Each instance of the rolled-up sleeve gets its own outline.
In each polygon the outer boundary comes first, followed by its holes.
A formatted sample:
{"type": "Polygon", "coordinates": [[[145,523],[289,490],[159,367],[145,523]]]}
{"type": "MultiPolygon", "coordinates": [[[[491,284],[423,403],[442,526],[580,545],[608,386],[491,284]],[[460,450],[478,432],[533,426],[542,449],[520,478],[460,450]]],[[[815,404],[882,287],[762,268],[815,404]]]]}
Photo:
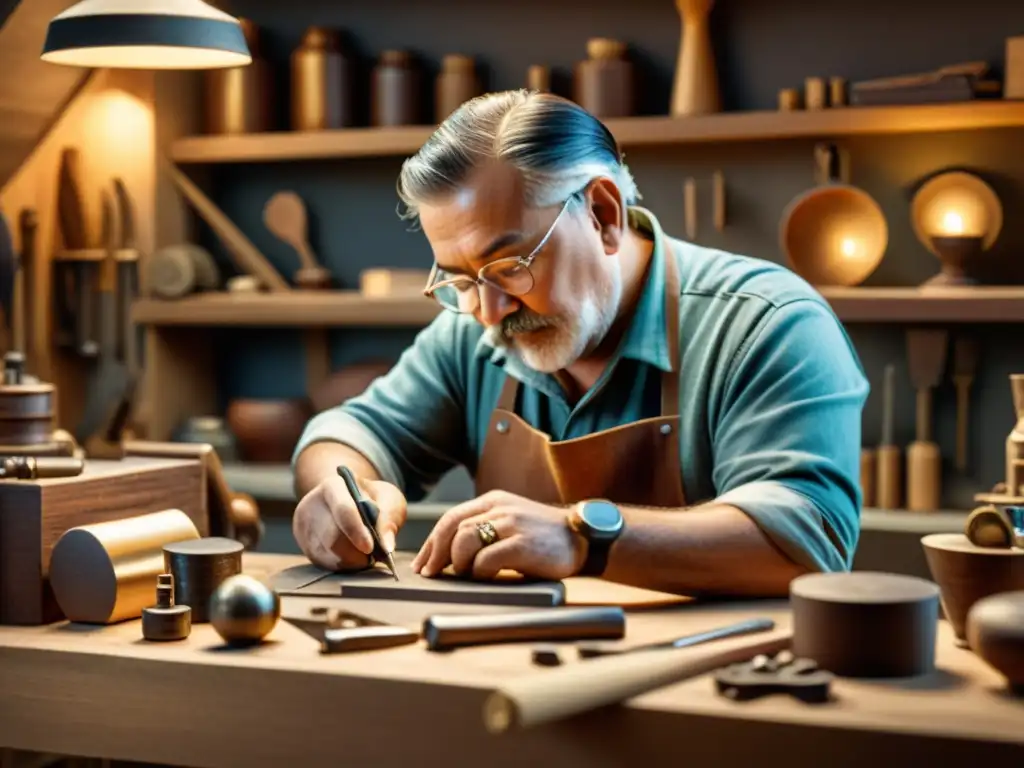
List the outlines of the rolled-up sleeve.
{"type": "Polygon", "coordinates": [[[303,450],[315,442],[330,441],[347,445],[366,457],[383,479],[401,488],[411,502],[421,499],[448,469],[465,461],[465,383],[461,355],[465,334],[454,314],[445,312],[420,333],[387,374],[377,379],[360,395],[315,416],[310,420],[296,446],[292,460],[293,466],[303,450]]]}
{"type": "Polygon", "coordinates": [[[859,476],[862,410],[869,390],[859,359],[843,327],[829,309],[812,299],[799,299],[771,309],[736,354],[725,383],[712,438],[715,453],[714,478],[718,502],[734,506],[746,513],[785,554],[801,565],[820,571],[849,570],[859,538],[861,494],[859,476]]]}

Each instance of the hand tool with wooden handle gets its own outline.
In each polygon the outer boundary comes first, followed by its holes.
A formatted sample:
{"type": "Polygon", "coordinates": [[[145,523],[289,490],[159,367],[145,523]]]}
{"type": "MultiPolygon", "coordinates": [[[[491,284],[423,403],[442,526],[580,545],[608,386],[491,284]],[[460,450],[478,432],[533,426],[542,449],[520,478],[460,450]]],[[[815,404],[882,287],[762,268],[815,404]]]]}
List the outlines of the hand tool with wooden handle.
{"type": "Polygon", "coordinates": [[[966,472],[968,465],[968,457],[970,394],[978,363],[978,340],[959,333],[954,341],[953,370],[952,378],[956,391],[957,410],[956,417],[956,448],[955,467],[960,472],[966,472]]]}
{"type": "Polygon", "coordinates": [[[875,455],[875,502],[881,509],[899,509],[902,504],[902,461],[901,450],[895,443],[895,366],[890,364],[885,367],[883,390],[882,425],[881,440],[875,455]]]}
{"type": "Polygon", "coordinates": [[[483,719],[488,732],[501,733],[541,725],[624,701],[659,688],[711,672],[721,667],[750,659],[761,654],[771,655],[790,647],[791,631],[776,630],[758,638],[740,637],[690,648],[658,650],[641,653],[610,656],[545,670],[515,678],[489,695],[484,704],[483,719]]]}
{"type": "MultiPolygon", "coordinates": [[[[113,200],[110,193],[105,190],[102,195],[103,237],[106,253],[99,267],[98,293],[100,314],[100,339],[99,358],[95,363],[86,386],[87,397],[82,416],[74,434],[80,445],[86,446],[97,433],[105,429],[111,418],[112,411],[120,408],[128,393],[134,389],[134,379],[118,356],[117,338],[118,322],[116,244],[118,240],[116,217],[113,200]]],[[[103,435],[103,440],[118,440],[121,435],[103,435]]]]}
{"type": "Polygon", "coordinates": [[[912,329],[907,331],[907,346],[909,374],[916,393],[916,438],[908,447],[906,464],[907,492],[907,509],[914,511],[934,511],[940,507],[942,473],[940,448],[932,438],[932,392],[941,382],[945,367],[948,344],[948,331],[941,329],[912,329]]]}
{"type": "MultiPolygon", "coordinates": [[[[64,246],[68,251],[80,251],[89,247],[86,229],[81,172],[81,159],[79,149],[67,146],[62,152],[58,190],[58,214],[64,246]]],[[[86,357],[95,357],[100,350],[96,337],[97,324],[95,293],[96,270],[94,265],[86,260],[75,260],[71,268],[74,276],[76,309],[74,321],[74,343],[79,354],[86,357]]],[[[109,247],[105,241],[101,247],[109,247]]]]}
{"type": "Polygon", "coordinates": [[[432,615],[425,619],[422,633],[429,650],[440,651],[466,646],[511,642],[603,639],[610,640],[621,639],[625,634],[625,615],[623,609],[617,606],[597,607],[549,608],[532,611],[476,615],[472,614],[432,615]]]}

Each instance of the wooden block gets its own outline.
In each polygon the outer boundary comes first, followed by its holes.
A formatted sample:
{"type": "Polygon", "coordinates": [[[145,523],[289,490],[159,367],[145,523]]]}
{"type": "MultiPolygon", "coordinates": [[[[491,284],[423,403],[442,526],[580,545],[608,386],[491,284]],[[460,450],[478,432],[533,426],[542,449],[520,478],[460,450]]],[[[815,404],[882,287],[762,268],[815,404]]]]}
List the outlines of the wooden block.
{"type": "Polygon", "coordinates": [[[587,577],[571,577],[560,583],[524,581],[516,574],[500,574],[496,582],[476,582],[445,574],[437,578],[424,578],[412,572],[410,566],[414,554],[407,552],[395,552],[395,560],[401,581],[396,582],[382,569],[367,573],[343,574],[330,573],[310,564],[291,566],[274,574],[270,581],[279,594],[309,597],[366,597],[396,600],[411,600],[440,603],[451,603],[532,606],[572,605],[577,606],[621,606],[628,609],[644,609],[682,604],[693,601],[690,597],[649,590],[587,577]]]}
{"type": "Polygon", "coordinates": [[[928,674],[934,670],[939,601],[939,589],[933,582],[915,577],[887,573],[854,572],[850,573],[815,573],[798,577],[790,584],[790,602],[793,613],[793,653],[799,658],[813,659],[821,668],[840,676],[885,678],[906,677],[928,674]]]}
{"type": "Polygon", "coordinates": [[[300,566],[296,569],[290,569],[276,576],[272,584],[280,594],[311,594],[361,599],[425,601],[435,603],[455,603],[547,607],[563,605],[565,601],[565,588],[560,582],[528,581],[514,574],[491,582],[475,581],[446,574],[442,574],[435,578],[426,578],[413,572],[411,566],[413,554],[408,552],[397,552],[394,557],[400,581],[395,581],[385,568],[378,566],[371,570],[342,574],[328,574],[312,566],[300,566]]]}
{"type": "Polygon", "coordinates": [[[119,461],[87,460],[82,475],[76,477],[26,481],[0,481],[0,625],[36,625],[61,620],[61,614],[47,580],[51,552],[58,539],[68,528],[176,508],[185,512],[204,536],[209,532],[203,464],[197,460],[161,459],[130,457],[119,461]]]}
{"type": "Polygon", "coordinates": [[[1004,85],[1004,99],[1024,99],[1024,36],[1009,37],[1006,42],[1004,85]]]}

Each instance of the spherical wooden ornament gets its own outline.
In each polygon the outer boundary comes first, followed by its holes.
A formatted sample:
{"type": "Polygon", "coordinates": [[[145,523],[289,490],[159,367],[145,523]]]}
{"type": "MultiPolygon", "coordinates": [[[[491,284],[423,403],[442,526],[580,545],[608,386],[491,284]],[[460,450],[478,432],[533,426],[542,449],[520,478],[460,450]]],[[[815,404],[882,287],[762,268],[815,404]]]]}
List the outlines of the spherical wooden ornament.
{"type": "Polygon", "coordinates": [[[262,582],[244,574],[230,577],[220,584],[212,596],[210,603],[210,622],[219,635],[230,645],[252,645],[261,642],[275,627],[280,617],[280,598],[274,590],[262,582]]]}

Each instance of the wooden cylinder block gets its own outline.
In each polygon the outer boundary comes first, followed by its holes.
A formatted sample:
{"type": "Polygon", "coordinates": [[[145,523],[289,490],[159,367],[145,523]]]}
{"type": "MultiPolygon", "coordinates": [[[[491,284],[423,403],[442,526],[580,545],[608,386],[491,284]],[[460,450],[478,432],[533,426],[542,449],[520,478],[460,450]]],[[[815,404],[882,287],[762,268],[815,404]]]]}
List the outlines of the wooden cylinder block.
{"type": "Polygon", "coordinates": [[[164,571],[173,575],[174,583],[174,603],[180,605],[188,605],[192,610],[192,623],[209,622],[211,597],[220,585],[229,578],[241,573],[243,545],[236,540],[218,537],[210,537],[181,542],[164,547],[164,571]]]}
{"type": "Polygon", "coordinates": [[[852,572],[848,573],[815,573],[799,577],[791,583],[790,598],[793,614],[793,653],[799,658],[811,658],[822,668],[840,676],[886,678],[922,675],[933,671],[939,603],[939,589],[933,582],[916,577],[874,572],[852,572]]]}
{"type": "Polygon", "coordinates": [[[163,548],[171,543],[199,539],[200,533],[184,511],[169,509],[155,513],[73,528],[65,532],[53,547],[48,577],[58,605],[70,622],[106,624],[140,617],[143,609],[154,604],[157,578],[164,571],[163,548]]]}

